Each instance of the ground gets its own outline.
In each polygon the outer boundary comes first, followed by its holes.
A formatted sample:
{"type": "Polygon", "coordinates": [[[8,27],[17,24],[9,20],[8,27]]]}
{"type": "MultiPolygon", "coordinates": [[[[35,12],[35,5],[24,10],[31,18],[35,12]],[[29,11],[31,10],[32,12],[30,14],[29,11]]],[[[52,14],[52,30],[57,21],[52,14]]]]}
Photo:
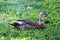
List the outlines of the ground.
{"type": "Polygon", "coordinates": [[[1,0],[0,5],[1,9],[0,7],[0,40],[60,40],[60,0],[34,0],[26,1],[26,2],[23,0],[24,1],[21,0],[21,2],[19,1],[18,3],[14,2],[9,3],[9,2],[10,1],[6,2],[8,0],[3,1],[5,0],[1,0]],[[28,30],[17,30],[13,28],[10,26],[9,27],[9,23],[11,23],[16,20],[22,19],[25,20],[23,19],[28,20],[32,20],[38,22],[38,18],[39,12],[40,12],[43,11],[47,13],[51,18],[52,19],[48,18],[44,18],[45,23],[46,22],[49,21],[49,23],[46,23],[46,28],[42,30],[42,29],[28,30]],[[21,7],[17,4],[23,5],[22,8],[19,8],[21,7]],[[31,5],[31,6],[29,9],[28,6],[31,5]],[[15,6],[12,6],[13,5],[15,6]],[[18,6],[17,7],[17,5],[18,5],[18,6]],[[15,7],[16,7],[16,8],[15,9],[15,7]],[[20,11],[20,9],[21,9],[21,10],[20,11]]]}

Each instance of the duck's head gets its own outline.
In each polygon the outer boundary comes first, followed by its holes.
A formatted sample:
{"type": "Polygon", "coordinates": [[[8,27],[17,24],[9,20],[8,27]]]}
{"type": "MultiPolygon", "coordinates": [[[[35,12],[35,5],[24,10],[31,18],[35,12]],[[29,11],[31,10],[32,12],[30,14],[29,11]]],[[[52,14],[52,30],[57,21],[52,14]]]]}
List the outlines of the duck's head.
{"type": "Polygon", "coordinates": [[[39,19],[39,24],[41,29],[43,29],[45,27],[45,23],[43,19],[44,17],[51,18],[44,12],[40,12],[39,19]]]}
{"type": "Polygon", "coordinates": [[[45,17],[49,17],[48,18],[50,17],[44,12],[40,12],[40,16],[39,14],[40,18],[43,17],[41,18],[45,17]]]}

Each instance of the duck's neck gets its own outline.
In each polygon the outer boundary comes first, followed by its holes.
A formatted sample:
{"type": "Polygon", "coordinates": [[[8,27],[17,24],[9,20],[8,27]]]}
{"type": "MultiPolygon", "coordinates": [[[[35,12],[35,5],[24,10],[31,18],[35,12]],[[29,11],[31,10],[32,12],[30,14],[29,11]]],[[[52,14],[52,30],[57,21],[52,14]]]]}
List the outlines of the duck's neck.
{"type": "Polygon", "coordinates": [[[39,18],[39,24],[44,23],[43,17],[40,15],[39,18]]]}

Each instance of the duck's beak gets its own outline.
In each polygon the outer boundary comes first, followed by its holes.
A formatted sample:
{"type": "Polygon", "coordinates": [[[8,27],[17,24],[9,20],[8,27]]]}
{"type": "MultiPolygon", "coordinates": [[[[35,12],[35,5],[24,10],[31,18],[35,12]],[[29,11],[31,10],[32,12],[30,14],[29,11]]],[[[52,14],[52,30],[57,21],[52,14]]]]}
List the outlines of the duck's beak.
{"type": "Polygon", "coordinates": [[[50,18],[52,18],[46,14],[45,13],[45,17],[50,18]]]}
{"type": "Polygon", "coordinates": [[[49,16],[47,16],[47,18],[52,18],[49,16]]]}

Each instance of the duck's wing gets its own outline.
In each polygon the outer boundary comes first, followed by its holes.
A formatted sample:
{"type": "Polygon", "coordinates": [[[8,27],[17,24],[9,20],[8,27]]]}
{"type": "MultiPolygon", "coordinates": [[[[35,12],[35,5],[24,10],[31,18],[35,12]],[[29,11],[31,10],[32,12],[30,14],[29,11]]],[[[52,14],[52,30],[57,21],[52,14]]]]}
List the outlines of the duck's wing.
{"type": "Polygon", "coordinates": [[[23,26],[30,27],[38,27],[39,24],[31,20],[18,20],[18,21],[11,24],[9,24],[15,27],[23,26]]]}
{"type": "Polygon", "coordinates": [[[38,25],[39,24],[33,21],[26,21],[26,25],[27,24],[34,26],[38,25]]]}
{"type": "Polygon", "coordinates": [[[18,22],[14,22],[9,25],[16,27],[24,25],[26,25],[26,23],[22,21],[16,21],[18,22]]]}
{"type": "Polygon", "coordinates": [[[39,24],[31,20],[17,20],[17,21],[26,23],[27,24],[33,26],[37,26],[39,24]]]}
{"type": "Polygon", "coordinates": [[[19,23],[15,22],[13,23],[10,24],[10,25],[15,27],[21,25],[19,23]]]}
{"type": "Polygon", "coordinates": [[[30,29],[31,27],[31,29],[36,28],[40,28],[38,27],[39,25],[39,24],[31,20],[18,20],[18,21],[11,24],[9,25],[11,25],[15,28],[18,29],[22,28],[26,29],[30,29]]]}
{"type": "Polygon", "coordinates": [[[16,20],[20,22],[22,21],[23,22],[32,22],[32,20],[16,20]]]}

